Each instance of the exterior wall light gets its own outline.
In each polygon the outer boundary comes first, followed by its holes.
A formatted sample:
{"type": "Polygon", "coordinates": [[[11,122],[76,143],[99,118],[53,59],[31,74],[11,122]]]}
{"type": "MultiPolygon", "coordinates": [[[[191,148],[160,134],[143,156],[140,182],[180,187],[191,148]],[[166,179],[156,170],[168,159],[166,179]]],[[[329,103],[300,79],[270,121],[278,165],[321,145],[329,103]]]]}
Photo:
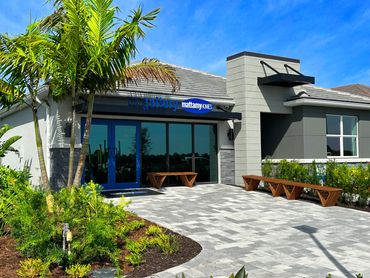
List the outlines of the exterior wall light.
{"type": "Polygon", "coordinates": [[[66,138],[70,138],[71,136],[72,127],[72,123],[70,122],[66,122],[64,126],[64,133],[66,138]]]}
{"type": "Polygon", "coordinates": [[[230,141],[233,141],[235,139],[234,130],[235,129],[229,128],[227,135],[230,141]]]}

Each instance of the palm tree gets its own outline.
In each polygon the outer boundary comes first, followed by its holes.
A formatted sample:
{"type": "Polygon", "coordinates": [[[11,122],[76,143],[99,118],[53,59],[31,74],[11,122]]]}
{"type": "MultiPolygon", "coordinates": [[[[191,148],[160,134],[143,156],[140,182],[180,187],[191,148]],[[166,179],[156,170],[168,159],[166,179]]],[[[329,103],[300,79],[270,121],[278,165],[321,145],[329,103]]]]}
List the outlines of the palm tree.
{"type": "Polygon", "coordinates": [[[157,16],[159,9],[154,10],[143,16],[141,7],[133,11],[128,20],[121,21],[114,18],[118,8],[112,5],[112,0],[58,0],[54,2],[58,11],[45,20],[45,26],[50,26],[57,30],[60,41],[59,53],[57,57],[61,58],[57,64],[61,69],[54,71],[63,77],[54,77],[51,82],[53,88],[58,92],[67,92],[72,98],[72,132],[71,136],[68,181],[69,186],[73,184],[79,186],[81,181],[88,145],[90,133],[94,100],[95,94],[102,94],[108,91],[114,92],[120,84],[124,86],[139,79],[154,80],[172,83],[173,89],[177,88],[179,84],[173,68],[154,59],[145,59],[140,63],[131,65],[130,61],[136,54],[136,41],[146,35],[142,27],[153,28],[152,22],[157,16]],[[87,113],[82,145],[74,180],[72,180],[75,138],[75,123],[76,117],[75,105],[77,96],[84,96],[87,100],[87,113]],[[124,22],[119,26],[117,22],[124,22]]]}
{"type": "Polygon", "coordinates": [[[50,191],[48,176],[46,169],[38,117],[38,110],[41,105],[38,95],[43,81],[48,79],[48,76],[51,70],[50,50],[52,49],[52,43],[49,38],[49,36],[40,30],[38,22],[34,22],[28,26],[25,33],[12,38],[4,34],[0,35],[0,85],[2,106],[8,106],[20,102],[26,104],[32,111],[37,150],[41,173],[41,182],[44,189],[50,191]]]}

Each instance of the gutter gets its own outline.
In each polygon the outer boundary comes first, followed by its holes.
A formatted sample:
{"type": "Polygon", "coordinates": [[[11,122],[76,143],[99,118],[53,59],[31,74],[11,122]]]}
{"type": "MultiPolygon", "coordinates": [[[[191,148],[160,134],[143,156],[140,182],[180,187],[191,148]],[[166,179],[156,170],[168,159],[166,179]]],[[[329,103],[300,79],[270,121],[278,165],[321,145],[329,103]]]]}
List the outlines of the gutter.
{"type": "Polygon", "coordinates": [[[298,99],[290,100],[283,103],[285,107],[294,107],[307,105],[308,106],[330,107],[341,108],[353,109],[366,110],[370,110],[370,103],[358,102],[347,101],[329,100],[313,98],[300,98],[298,99]]]}

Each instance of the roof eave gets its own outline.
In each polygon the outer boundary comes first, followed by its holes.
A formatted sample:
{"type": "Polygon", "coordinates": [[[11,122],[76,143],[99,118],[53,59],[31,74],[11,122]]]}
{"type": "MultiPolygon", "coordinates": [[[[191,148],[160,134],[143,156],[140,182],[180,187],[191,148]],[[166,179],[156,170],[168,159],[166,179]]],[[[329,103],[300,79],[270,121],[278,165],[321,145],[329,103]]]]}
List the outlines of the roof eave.
{"type": "Polygon", "coordinates": [[[354,109],[365,110],[370,110],[370,103],[361,102],[343,101],[334,100],[328,99],[306,98],[297,98],[299,99],[295,99],[289,100],[284,102],[284,106],[288,107],[307,106],[331,107],[338,108],[354,109]]]}

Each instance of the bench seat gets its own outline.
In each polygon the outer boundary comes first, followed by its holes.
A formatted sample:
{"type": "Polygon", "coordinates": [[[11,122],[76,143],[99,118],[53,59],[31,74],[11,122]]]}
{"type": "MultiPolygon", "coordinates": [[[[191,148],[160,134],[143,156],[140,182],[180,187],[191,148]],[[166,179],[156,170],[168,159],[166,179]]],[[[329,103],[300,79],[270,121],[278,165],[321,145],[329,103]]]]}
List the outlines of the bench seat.
{"type": "Polygon", "coordinates": [[[198,173],[192,172],[149,172],[148,174],[147,172],[147,177],[149,180],[152,186],[158,189],[160,189],[164,182],[167,177],[172,176],[176,176],[180,177],[182,184],[188,187],[192,187],[194,183],[198,173]]]}
{"type": "Polygon", "coordinates": [[[321,203],[324,207],[331,206],[335,205],[343,189],[328,186],[324,186],[287,180],[253,175],[244,175],[243,178],[246,191],[252,191],[257,189],[260,181],[262,181],[268,184],[273,196],[275,197],[280,196],[285,193],[288,200],[295,200],[299,198],[304,188],[308,188],[312,189],[316,191],[320,199],[321,203]]]}

